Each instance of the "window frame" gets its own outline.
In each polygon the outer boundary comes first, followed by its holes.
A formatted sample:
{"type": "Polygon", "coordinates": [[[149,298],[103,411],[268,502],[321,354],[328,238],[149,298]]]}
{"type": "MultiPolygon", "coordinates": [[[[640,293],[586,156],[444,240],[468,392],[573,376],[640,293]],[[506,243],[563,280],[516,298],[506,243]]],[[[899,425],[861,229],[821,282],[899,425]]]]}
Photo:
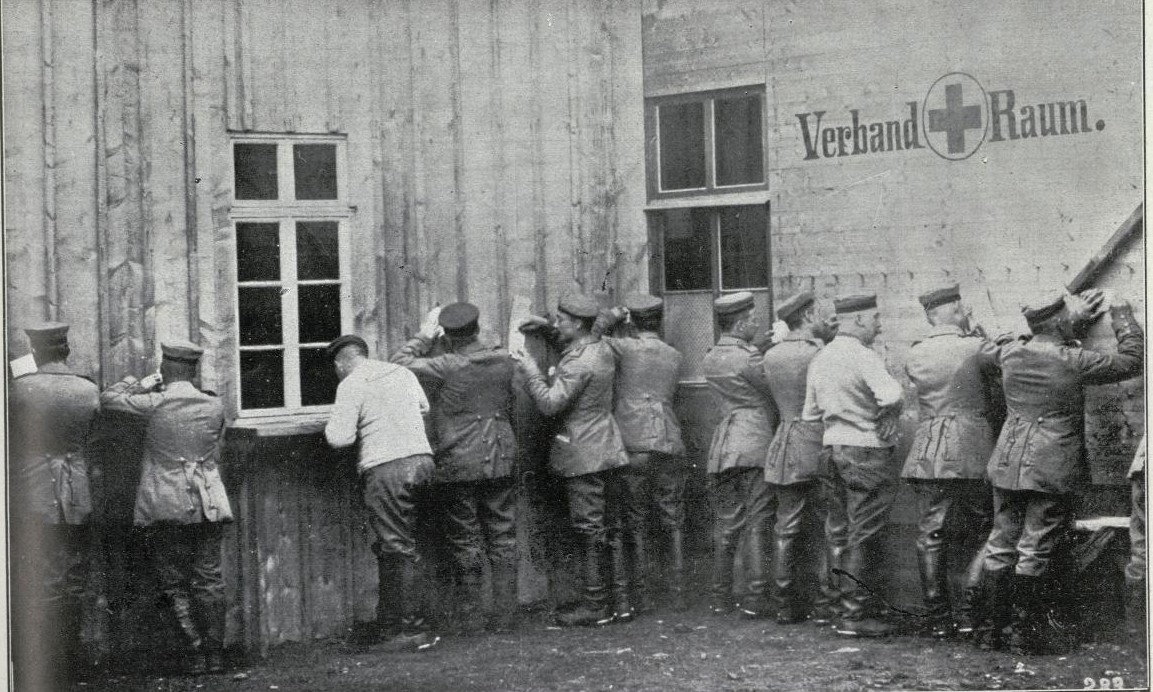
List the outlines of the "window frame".
{"type": "Polygon", "coordinates": [[[240,144],[277,144],[277,180],[278,200],[246,200],[233,198],[230,213],[231,238],[229,253],[231,268],[234,342],[232,371],[236,385],[232,393],[237,419],[265,419],[324,414],[331,410],[331,404],[305,405],[301,403],[301,349],[326,345],[300,341],[298,286],[339,285],[340,333],[348,333],[353,329],[350,219],[356,208],[347,205],[347,137],[343,135],[301,135],[266,133],[229,133],[229,181],[235,196],[235,145],[240,144]],[[244,408],[242,404],[241,361],[242,352],[283,351],[283,390],[285,406],[279,407],[244,408]],[[296,200],[293,149],[295,144],[334,144],[338,196],[331,200],[296,200]],[[242,287],[280,287],[281,328],[280,341],[276,344],[242,345],[240,337],[240,292],[242,287]],[[337,227],[338,279],[300,279],[297,275],[297,222],[334,222],[337,227]],[[275,280],[239,281],[238,225],[250,223],[276,224],[278,228],[280,277],[275,280]]]}
{"type": "Polygon", "coordinates": [[[765,84],[751,84],[746,86],[650,97],[645,100],[647,193],[650,200],[705,196],[723,193],[736,193],[768,189],[768,120],[765,84]],[[716,135],[716,101],[740,96],[759,96],[760,106],[762,182],[728,185],[716,185],[717,158],[716,135]],[[702,103],[704,115],[703,122],[703,137],[705,173],[705,187],[673,190],[661,189],[660,124],[660,110],[661,106],[702,103]]]}

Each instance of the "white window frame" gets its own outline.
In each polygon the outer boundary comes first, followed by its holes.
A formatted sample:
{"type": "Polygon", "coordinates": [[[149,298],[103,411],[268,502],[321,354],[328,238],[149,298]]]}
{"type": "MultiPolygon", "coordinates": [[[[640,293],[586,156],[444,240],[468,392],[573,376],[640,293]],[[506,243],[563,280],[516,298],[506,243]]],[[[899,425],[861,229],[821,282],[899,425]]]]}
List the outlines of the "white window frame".
{"type": "Polygon", "coordinates": [[[280,271],[278,280],[244,281],[234,280],[233,296],[234,306],[233,328],[236,335],[234,354],[235,383],[234,400],[237,418],[278,417],[288,415],[326,413],[332,405],[301,405],[300,368],[300,348],[324,346],[328,343],[300,343],[299,336],[298,286],[319,285],[340,285],[341,333],[349,333],[353,329],[349,221],[354,209],[347,204],[347,141],[345,135],[297,135],[244,133],[231,136],[229,163],[230,184],[235,184],[234,147],[238,144],[277,144],[278,200],[234,200],[230,213],[232,224],[231,262],[234,269],[238,266],[236,243],[238,224],[265,223],[278,225],[280,271]],[[242,409],[240,366],[242,352],[283,351],[284,407],[242,409]],[[296,225],[298,221],[324,221],[337,223],[339,278],[299,280],[297,274],[296,225]],[[295,200],[295,181],[292,151],[295,144],[330,144],[336,146],[337,200],[295,200]],[[240,345],[240,291],[241,287],[279,287],[281,291],[281,341],[273,345],[240,345]]]}

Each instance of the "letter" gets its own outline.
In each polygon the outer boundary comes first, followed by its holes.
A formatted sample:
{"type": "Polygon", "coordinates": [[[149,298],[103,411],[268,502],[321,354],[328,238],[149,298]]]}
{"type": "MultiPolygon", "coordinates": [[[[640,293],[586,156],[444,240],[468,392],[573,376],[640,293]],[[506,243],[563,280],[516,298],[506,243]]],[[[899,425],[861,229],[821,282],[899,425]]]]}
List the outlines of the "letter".
{"type": "Polygon", "coordinates": [[[904,143],[905,149],[922,148],[925,146],[919,142],[917,102],[911,101],[906,103],[909,107],[910,116],[903,124],[904,143]]]}
{"type": "Polygon", "coordinates": [[[837,154],[829,147],[835,144],[837,133],[839,128],[835,128],[831,129],[827,128],[823,130],[822,137],[822,152],[825,158],[831,158],[837,154]]]}
{"type": "Polygon", "coordinates": [[[853,137],[853,155],[867,153],[867,133],[866,126],[859,123],[859,111],[855,109],[850,110],[852,123],[853,137]]]}
{"type": "Polygon", "coordinates": [[[847,142],[852,136],[852,128],[847,126],[838,127],[838,156],[841,157],[848,155],[848,153],[845,148],[847,142]]]}
{"type": "Polygon", "coordinates": [[[1021,138],[1037,137],[1036,121],[1034,107],[1026,105],[1020,108],[1021,124],[1021,138]]]}
{"type": "Polygon", "coordinates": [[[989,92],[992,127],[992,134],[990,138],[991,142],[1003,141],[1001,126],[1001,115],[1005,116],[1010,140],[1015,140],[1020,138],[1017,132],[1015,116],[1013,110],[1015,103],[1015,97],[1012,90],[989,92]],[[1005,96],[1005,106],[1001,107],[1001,96],[1005,96]]]}
{"type": "Polygon", "coordinates": [[[901,137],[901,123],[898,121],[885,121],[887,145],[885,151],[902,150],[901,137]]]}
{"type": "Polygon", "coordinates": [[[806,153],[804,160],[812,160],[818,158],[817,146],[815,134],[819,136],[821,129],[821,119],[826,111],[819,111],[812,113],[796,114],[801,123],[804,146],[806,153]],[[815,133],[810,131],[808,124],[808,119],[810,115],[814,115],[816,119],[816,128],[815,133]]]}
{"type": "Polygon", "coordinates": [[[873,153],[885,151],[885,141],[884,124],[880,122],[876,122],[869,125],[870,138],[869,143],[869,151],[873,153]]]}
{"type": "Polygon", "coordinates": [[[1061,124],[1061,134],[1074,134],[1087,132],[1091,131],[1089,125],[1087,110],[1087,104],[1085,99],[1074,101],[1058,102],[1059,115],[1061,124]],[[1079,126],[1076,109],[1078,105],[1080,108],[1080,123],[1079,126]],[[1066,131],[1066,113],[1068,113],[1069,126],[1068,131],[1066,131]]]}
{"type": "Polygon", "coordinates": [[[1040,136],[1045,136],[1058,134],[1056,123],[1056,104],[1050,103],[1048,104],[1039,104],[1038,109],[1040,117],[1040,136]]]}

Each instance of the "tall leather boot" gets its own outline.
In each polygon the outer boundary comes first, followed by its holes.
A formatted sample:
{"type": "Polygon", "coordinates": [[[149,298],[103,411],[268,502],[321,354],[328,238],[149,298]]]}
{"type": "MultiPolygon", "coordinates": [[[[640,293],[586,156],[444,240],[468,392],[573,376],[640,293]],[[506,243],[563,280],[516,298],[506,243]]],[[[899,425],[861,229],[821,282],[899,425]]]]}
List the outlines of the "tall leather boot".
{"type": "Polygon", "coordinates": [[[931,536],[917,546],[918,566],[924,607],[926,612],[925,632],[935,638],[948,638],[952,633],[951,612],[947,568],[943,541],[937,536],[931,536]]]}
{"type": "Polygon", "coordinates": [[[224,672],[224,638],[226,619],[226,605],[221,599],[207,603],[201,603],[204,636],[203,645],[207,670],[210,673],[224,672]]]}
{"type": "Polygon", "coordinates": [[[752,527],[747,536],[745,547],[747,582],[746,586],[747,596],[741,600],[741,611],[744,616],[752,618],[759,618],[767,616],[770,609],[767,597],[768,583],[768,557],[766,553],[766,536],[763,528],[752,527]]]}
{"type": "Polygon", "coordinates": [[[840,615],[840,602],[842,594],[842,578],[837,571],[843,568],[844,547],[826,542],[825,549],[821,554],[820,564],[818,566],[819,590],[815,600],[812,616],[813,623],[819,625],[828,625],[834,622],[840,615]]]}
{"type": "Polygon", "coordinates": [[[401,613],[401,604],[399,600],[401,588],[400,561],[399,556],[392,554],[378,556],[378,600],[376,608],[376,617],[375,630],[370,638],[373,643],[388,640],[399,632],[401,613]]]}
{"type": "Polygon", "coordinates": [[[630,595],[630,579],[629,566],[624,543],[618,531],[617,535],[610,539],[612,604],[612,618],[614,622],[628,622],[635,618],[635,614],[630,595]]]}
{"type": "Polygon", "coordinates": [[[876,637],[885,636],[892,633],[894,627],[874,616],[870,611],[871,596],[863,584],[869,583],[869,561],[865,546],[857,545],[846,548],[843,558],[845,571],[856,579],[843,578],[843,586],[841,601],[841,614],[835,624],[835,630],[839,635],[857,637],[876,637]]]}
{"type": "Polygon", "coordinates": [[[632,604],[636,613],[640,614],[652,611],[652,605],[649,587],[649,573],[648,548],[644,523],[640,522],[629,527],[629,537],[631,541],[630,559],[632,604]]]}
{"type": "Polygon", "coordinates": [[[424,577],[419,556],[400,560],[398,571],[399,579],[398,600],[400,608],[399,632],[386,642],[387,650],[394,651],[412,649],[431,643],[431,638],[425,616],[425,600],[424,577]]]}
{"type": "Polygon", "coordinates": [[[796,590],[795,576],[797,569],[799,548],[799,533],[784,535],[776,534],[774,544],[774,559],[773,564],[775,599],[777,608],[776,623],[784,625],[795,624],[803,621],[807,618],[799,602],[796,590]]]}
{"type": "Polygon", "coordinates": [[[978,648],[982,650],[1005,650],[1009,640],[1009,628],[1013,619],[1013,593],[1014,571],[1010,567],[992,571],[985,571],[981,578],[975,614],[976,622],[974,634],[978,648]]]}
{"type": "Polygon", "coordinates": [[[608,624],[612,620],[608,605],[608,592],[604,575],[609,555],[609,547],[607,541],[584,538],[584,557],[582,566],[583,588],[581,603],[572,611],[558,615],[557,622],[562,626],[600,626],[608,624]]]}
{"type": "Polygon", "coordinates": [[[965,574],[962,590],[961,600],[956,609],[956,632],[963,637],[970,637],[976,629],[982,618],[987,616],[979,612],[981,605],[981,586],[983,577],[984,549],[983,544],[970,561],[965,574]]]}
{"type": "Polygon", "coordinates": [[[720,540],[715,540],[714,548],[710,602],[710,608],[713,613],[718,615],[730,613],[733,608],[732,586],[733,578],[733,565],[735,554],[735,545],[727,544],[720,540]]]}
{"type": "Polygon", "coordinates": [[[1064,633],[1055,628],[1056,618],[1050,604],[1051,590],[1047,578],[1017,574],[1013,599],[1014,617],[1010,647],[1013,653],[1027,655],[1046,655],[1065,653],[1068,648],[1064,633]]]}
{"type": "Polygon", "coordinates": [[[478,555],[471,554],[460,558],[458,565],[458,578],[457,603],[459,615],[459,628],[462,633],[478,633],[483,627],[482,614],[483,567],[478,555]]]}
{"type": "Polygon", "coordinates": [[[172,609],[185,644],[186,651],[182,672],[193,675],[202,674],[207,670],[203,649],[203,643],[193,617],[190,598],[183,594],[170,594],[172,609]]]}
{"type": "Polygon", "coordinates": [[[492,609],[489,619],[489,629],[498,632],[509,632],[517,629],[519,608],[517,585],[517,564],[515,560],[501,559],[494,559],[491,565],[492,593],[492,609]]]}
{"type": "Polygon", "coordinates": [[[671,565],[671,574],[669,586],[673,610],[679,612],[687,611],[686,586],[685,582],[686,576],[686,571],[684,549],[684,535],[682,529],[677,528],[670,531],[669,538],[669,558],[671,565]]]}

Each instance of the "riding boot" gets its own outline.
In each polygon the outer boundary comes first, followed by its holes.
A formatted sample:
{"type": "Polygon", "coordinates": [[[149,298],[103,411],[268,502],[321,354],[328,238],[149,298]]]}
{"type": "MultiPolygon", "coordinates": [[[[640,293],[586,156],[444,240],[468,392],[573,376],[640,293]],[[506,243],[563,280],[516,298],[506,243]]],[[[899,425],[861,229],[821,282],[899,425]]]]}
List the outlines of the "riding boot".
{"type": "Polygon", "coordinates": [[[951,610],[949,600],[949,590],[947,568],[945,557],[945,544],[934,536],[934,539],[918,546],[917,555],[921,587],[926,617],[925,632],[935,638],[946,638],[952,634],[951,610]]]}
{"type": "Polygon", "coordinates": [[[857,637],[879,637],[892,633],[893,627],[872,615],[870,611],[872,597],[864,585],[869,582],[868,571],[868,557],[864,546],[860,544],[847,548],[844,554],[844,571],[856,579],[847,579],[842,582],[844,586],[841,599],[841,614],[835,624],[835,629],[838,634],[857,637]]]}
{"type": "Polygon", "coordinates": [[[495,559],[492,563],[491,575],[492,581],[492,610],[489,620],[489,629],[499,632],[508,632],[517,629],[519,609],[517,587],[517,565],[515,561],[500,559],[495,559]]]}
{"type": "Polygon", "coordinates": [[[800,547],[798,534],[784,535],[777,534],[775,538],[774,547],[774,561],[773,565],[775,597],[777,609],[776,622],[783,625],[794,624],[804,621],[806,616],[802,609],[796,590],[795,578],[800,547]]]}
{"type": "Polygon", "coordinates": [[[735,554],[735,546],[717,541],[714,550],[714,558],[713,562],[710,609],[715,614],[726,614],[732,611],[733,607],[732,587],[733,575],[733,565],[735,554]]]}
{"type": "Polygon", "coordinates": [[[211,673],[216,673],[224,671],[224,635],[226,620],[226,605],[222,600],[202,605],[202,614],[204,629],[203,647],[205,655],[207,670],[211,673]]]}
{"type": "Polygon", "coordinates": [[[607,624],[612,620],[608,607],[608,592],[604,575],[609,549],[607,541],[585,538],[584,543],[582,571],[583,575],[583,589],[581,602],[576,609],[557,615],[557,622],[562,626],[599,626],[607,624]]]}
{"type": "Polygon", "coordinates": [[[684,534],[682,529],[678,528],[669,531],[669,558],[671,565],[671,575],[669,585],[672,609],[680,613],[687,609],[686,589],[685,580],[684,534]]]}
{"type": "Polygon", "coordinates": [[[978,592],[974,634],[978,648],[985,650],[1004,650],[1008,642],[1008,631],[1013,619],[1013,594],[1014,572],[1010,567],[992,571],[985,571],[982,575],[978,592]]]}
{"type": "Polygon", "coordinates": [[[645,533],[645,525],[630,527],[631,541],[631,559],[630,563],[631,573],[631,591],[633,608],[638,615],[652,610],[652,605],[649,588],[649,566],[645,533]]]}
{"type": "Polygon", "coordinates": [[[768,561],[765,549],[765,530],[751,526],[746,539],[745,549],[747,581],[747,597],[741,600],[741,611],[744,616],[752,618],[760,618],[768,615],[770,608],[766,596],[768,582],[767,575],[768,561]]]}
{"type": "Polygon", "coordinates": [[[610,541],[612,606],[612,619],[616,622],[628,622],[635,618],[635,614],[630,596],[630,584],[628,564],[624,542],[619,532],[615,532],[616,534],[610,541]]]}
{"type": "Polygon", "coordinates": [[[459,563],[459,584],[457,599],[459,617],[459,630],[463,633],[475,633],[483,629],[482,614],[483,574],[483,565],[479,560],[477,555],[469,555],[459,563]]]}
{"type": "Polygon", "coordinates": [[[985,614],[978,612],[981,607],[981,585],[983,576],[984,550],[982,546],[976,553],[970,562],[965,574],[965,580],[962,590],[961,601],[957,608],[956,617],[956,632],[965,637],[971,636],[979,625],[985,614]]]}
{"type": "Polygon", "coordinates": [[[1045,577],[1017,574],[1013,598],[1014,618],[1011,642],[1012,653],[1027,655],[1044,655],[1064,653],[1068,649],[1063,637],[1064,633],[1058,630],[1056,617],[1049,602],[1051,586],[1045,577]]]}
{"type": "Polygon", "coordinates": [[[424,577],[420,557],[400,558],[398,570],[398,589],[397,600],[400,612],[399,632],[385,643],[389,650],[401,650],[414,649],[429,643],[431,639],[425,615],[424,577]]]}
{"type": "Polygon", "coordinates": [[[183,661],[182,672],[193,675],[201,674],[206,671],[206,663],[203,650],[203,643],[193,617],[190,598],[186,595],[182,594],[170,594],[172,609],[179,629],[184,641],[186,653],[183,661]]]}
{"type": "Polygon", "coordinates": [[[814,604],[812,619],[813,623],[819,625],[828,625],[835,621],[840,615],[840,604],[843,578],[836,571],[842,569],[844,547],[826,542],[825,548],[820,557],[820,563],[818,567],[819,589],[814,604]]]}
{"type": "Polygon", "coordinates": [[[387,554],[378,558],[378,600],[376,610],[375,630],[370,638],[374,642],[384,641],[398,634],[401,614],[401,603],[399,599],[401,595],[400,557],[394,554],[387,554]]]}

